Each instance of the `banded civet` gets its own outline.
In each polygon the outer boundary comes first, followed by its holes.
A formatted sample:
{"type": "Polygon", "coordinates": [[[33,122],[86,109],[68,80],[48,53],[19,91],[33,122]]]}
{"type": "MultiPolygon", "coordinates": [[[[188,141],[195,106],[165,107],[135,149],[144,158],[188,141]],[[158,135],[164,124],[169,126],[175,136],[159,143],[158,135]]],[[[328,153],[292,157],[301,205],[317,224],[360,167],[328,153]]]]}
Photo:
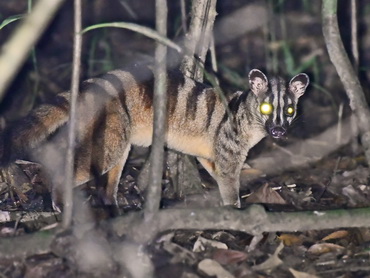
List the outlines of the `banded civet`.
{"type": "MultiPolygon", "coordinates": [[[[249,150],[263,138],[268,135],[277,138],[284,137],[290,124],[296,115],[296,108],[298,100],[304,93],[309,83],[309,77],[303,73],[296,75],[287,83],[280,77],[273,77],[269,80],[259,69],[252,69],[248,75],[250,92],[239,91],[232,94],[227,103],[223,102],[216,89],[197,82],[176,71],[168,72],[168,99],[166,145],[170,148],[196,157],[203,166],[217,182],[224,205],[240,206],[239,191],[239,175],[249,150]]],[[[102,175],[106,176],[106,203],[115,205],[120,176],[132,145],[147,146],[151,145],[153,128],[153,72],[147,68],[139,65],[126,69],[113,70],[99,77],[86,80],[82,83],[77,106],[77,134],[75,168],[75,184],[79,185],[102,175]]],[[[27,152],[41,145],[46,145],[41,154],[52,173],[57,168],[64,168],[56,162],[63,159],[43,142],[50,137],[54,138],[56,132],[63,133],[69,117],[70,92],[63,92],[55,96],[52,101],[42,104],[34,109],[25,117],[6,128],[0,135],[0,158],[3,165],[23,156],[27,152]]]]}

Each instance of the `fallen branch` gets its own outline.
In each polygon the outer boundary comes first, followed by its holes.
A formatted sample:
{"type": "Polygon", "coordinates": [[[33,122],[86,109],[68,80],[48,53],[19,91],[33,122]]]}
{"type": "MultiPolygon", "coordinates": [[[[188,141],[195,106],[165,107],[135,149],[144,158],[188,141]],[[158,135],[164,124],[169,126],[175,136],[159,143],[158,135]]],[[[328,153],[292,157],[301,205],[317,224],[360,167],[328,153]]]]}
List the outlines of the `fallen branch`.
{"type": "Polygon", "coordinates": [[[169,230],[186,229],[203,230],[207,229],[222,230],[233,230],[246,232],[257,236],[263,232],[274,232],[281,231],[288,232],[305,231],[315,229],[327,229],[363,227],[370,227],[370,208],[348,209],[325,211],[280,212],[266,212],[262,206],[258,205],[253,205],[245,210],[237,210],[223,207],[204,209],[177,209],[161,210],[152,223],[143,223],[140,216],[141,212],[132,214],[127,217],[122,217],[112,220],[111,225],[113,231],[119,235],[124,235],[136,241],[144,243],[152,240],[157,233],[169,230]],[[142,233],[138,233],[138,231],[146,231],[142,233]]]}
{"type": "MultiPolygon", "coordinates": [[[[103,225],[104,227],[108,227],[112,232],[121,236],[125,235],[126,239],[135,241],[143,244],[152,241],[157,234],[169,230],[183,229],[202,230],[206,229],[219,230],[233,230],[246,232],[257,236],[263,232],[275,232],[279,231],[290,232],[326,229],[349,228],[370,227],[370,208],[345,209],[326,211],[279,212],[266,212],[262,206],[258,205],[253,205],[244,210],[238,210],[225,207],[221,207],[205,209],[171,209],[159,211],[151,221],[142,221],[144,211],[133,212],[124,216],[115,218],[103,225]]],[[[24,256],[37,253],[37,254],[49,252],[51,249],[50,245],[57,234],[56,230],[53,232],[40,232],[30,235],[13,238],[8,238],[0,239],[0,259],[4,258],[24,256]]]]}
{"type": "Polygon", "coordinates": [[[50,246],[56,235],[52,232],[46,231],[10,238],[1,238],[0,243],[0,259],[9,258],[25,258],[32,255],[44,254],[50,252],[50,246]]]}
{"type": "Polygon", "coordinates": [[[61,214],[58,212],[35,212],[13,211],[6,211],[0,210],[0,223],[15,222],[23,223],[34,222],[38,222],[38,224],[42,223],[43,222],[54,223],[61,220],[61,214]],[[53,220],[48,220],[51,219],[53,220]]]}

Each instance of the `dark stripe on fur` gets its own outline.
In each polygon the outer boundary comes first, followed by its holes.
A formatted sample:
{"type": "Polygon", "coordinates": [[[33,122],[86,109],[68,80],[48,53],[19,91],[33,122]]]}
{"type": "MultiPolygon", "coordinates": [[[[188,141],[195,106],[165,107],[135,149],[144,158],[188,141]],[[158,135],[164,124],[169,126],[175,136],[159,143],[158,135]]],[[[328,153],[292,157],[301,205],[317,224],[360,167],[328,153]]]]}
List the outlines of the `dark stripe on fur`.
{"type": "Polygon", "coordinates": [[[207,116],[206,127],[207,131],[209,127],[210,126],[214,111],[215,111],[216,99],[215,91],[213,90],[207,90],[205,99],[207,106],[207,116]]]}
{"type": "Polygon", "coordinates": [[[173,70],[168,72],[167,86],[168,96],[168,105],[169,117],[174,114],[178,99],[178,95],[181,93],[185,93],[184,92],[180,92],[182,86],[183,87],[185,83],[185,76],[178,70],[173,70]]]}
{"type": "Polygon", "coordinates": [[[274,113],[276,113],[276,124],[281,124],[283,120],[282,118],[281,120],[281,110],[282,108],[280,103],[281,97],[281,81],[278,77],[277,88],[277,94],[278,104],[274,113]]]}
{"type": "Polygon", "coordinates": [[[120,102],[121,107],[125,108],[123,109],[126,114],[128,118],[129,122],[131,122],[130,114],[128,112],[128,108],[126,102],[126,94],[124,90],[123,84],[121,79],[115,75],[110,73],[111,74],[107,74],[104,76],[108,78],[107,79],[115,89],[118,95],[118,98],[120,102]]]}
{"type": "Polygon", "coordinates": [[[186,111],[186,117],[190,118],[193,120],[195,120],[196,116],[196,112],[198,107],[198,103],[199,97],[204,91],[204,87],[195,85],[196,86],[193,86],[191,90],[188,94],[187,96],[186,111]]]}
{"type": "Polygon", "coordinates": [[[151,108],[153,103],[154,87],[154,75],[152,71],[152,70],[147,67],[143,66],[134,66],[124,70],[132,74],[136,81],[136,82],[139,87],[140,96],[142,99],[144,103],[144,108],[147,109],[151,108]]]}

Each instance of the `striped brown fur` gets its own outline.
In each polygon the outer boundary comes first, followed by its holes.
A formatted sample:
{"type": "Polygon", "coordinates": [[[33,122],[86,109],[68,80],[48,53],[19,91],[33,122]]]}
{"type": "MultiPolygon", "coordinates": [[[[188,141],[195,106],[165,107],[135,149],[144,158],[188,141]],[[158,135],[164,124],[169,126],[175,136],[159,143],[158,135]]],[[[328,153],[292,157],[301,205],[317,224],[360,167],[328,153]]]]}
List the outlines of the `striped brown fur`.
{"type": "MultiPolygon", "coordinates": [[[[301,74],[295,76],[288,85],[280,78],[272,78],[269,82],[264,74],[258,70],[252,70],[249,75],[249,80],[251,92],[235,92],[227,105],[223,103],[215,89],[194,81],[178,72],[168,73],[168,117],[166,141],[168,147],[187,154],[195,156],[204,167],[218,183],[224,205],[240,206],[239,193],[239,175],[244,161],[250,149],[264,137],[269,134],[277,138],[284,136],[287,128],[296,114],[295,110],[298,99],[304,92],[309,82],[307,75],[301,74]],[[274,102],[272,112],[268,114],[261,113],[261,104],[270,101],[274,102]]],[[[106,203],[115,204],[119,179],[132,145],[149,146],[152,140],[153,123],[153,74],[148,68],[134,67],[127,70],[114,70],[102,76],[83,82],[78,100],[78,113],[76,159],[75,163],[76,185],[84,183],[107,173],[106,203]]],[[[63,135],[68,120],[69,92],[58,94],[52,103],[40,105],[26,117],[5,130],[0,137],[0,156],[3,164],[22,156],[23,152],[34,148],[57,131],[63,135]]],[[[47,151],[42,151],[47,165],[50,158],[59,160],[47,151]]],[[[63,140],[56,138],[57,145],[61,145],[63,140]]],[[[61,183],[56,178],[54,183],[61,183]]],[[[57,175],[57,171],[51,173],[57,175]]]]}

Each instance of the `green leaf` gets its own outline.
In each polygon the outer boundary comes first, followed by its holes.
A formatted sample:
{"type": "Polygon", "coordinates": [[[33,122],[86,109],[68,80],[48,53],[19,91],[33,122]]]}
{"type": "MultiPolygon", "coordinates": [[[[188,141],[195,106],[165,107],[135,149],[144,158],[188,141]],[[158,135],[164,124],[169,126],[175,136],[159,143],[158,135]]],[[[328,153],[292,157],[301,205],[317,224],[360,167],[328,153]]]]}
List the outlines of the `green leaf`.
{"type": "Polygon", "coordinates": [[[27,15],[23,14],[19,14],[21,15],[14,15],[9,17],[4,20],[3,21],[0,25],[0,30],[9,24],[25,17],[27,15]]]}
{"type": "Polygon", "coordinates": [[[141,34],[153,39],[174,49],[181,53],[182,52],[182,48],[178,45],[167,38],[159,34],[159,33],[152,29],[147,27],[132,23],[120,22],[114,22],[110,23],[105,23],[93,25],[86,28],[81,32],[84,33],[94,29],[110,27],[127,29],[141,34]]]}

